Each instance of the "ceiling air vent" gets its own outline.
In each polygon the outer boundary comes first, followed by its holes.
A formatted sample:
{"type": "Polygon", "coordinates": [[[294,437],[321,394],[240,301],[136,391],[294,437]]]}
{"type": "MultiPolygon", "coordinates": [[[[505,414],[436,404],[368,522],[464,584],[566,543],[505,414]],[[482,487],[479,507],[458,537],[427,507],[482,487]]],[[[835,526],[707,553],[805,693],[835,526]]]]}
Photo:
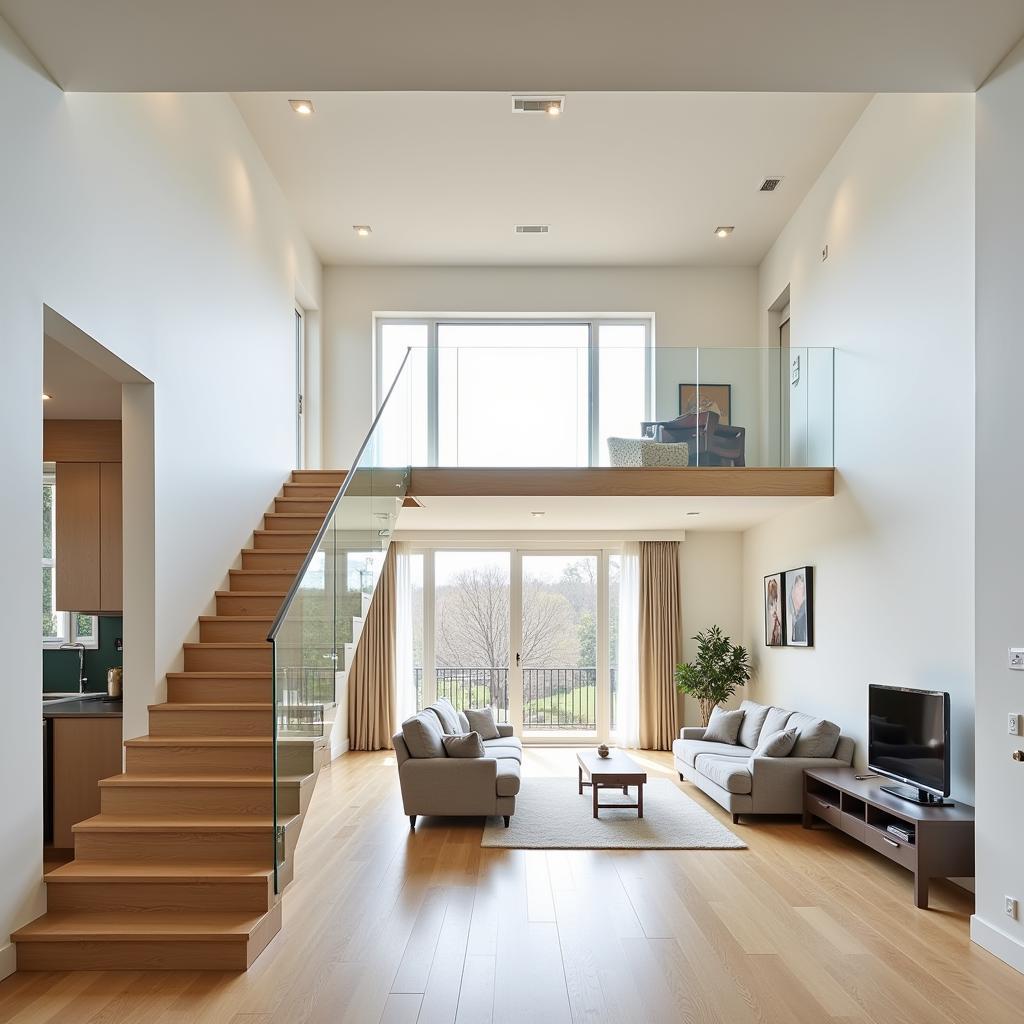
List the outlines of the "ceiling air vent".
{"type": "Polygon", "coordinates": [[[537,95],[521,95],[513,97],[515,112],[524,113],[535,113],[546,114],[550,116],[558,116],[564,111],[565,103],[565,96],[537,95]]]}
{"type": "Polygon", "coordinates": [[[515,226],[515,232],[522,234],[544,234],[549,232],[549,225],[537,224],[523,224],[515,226]]]}
{"type": "Polygon", "coordinates": [[[774,192],[780,185],[783,177],[770,177],[764,179],[760,186],[759,191],[764,192],[774,192]]]}

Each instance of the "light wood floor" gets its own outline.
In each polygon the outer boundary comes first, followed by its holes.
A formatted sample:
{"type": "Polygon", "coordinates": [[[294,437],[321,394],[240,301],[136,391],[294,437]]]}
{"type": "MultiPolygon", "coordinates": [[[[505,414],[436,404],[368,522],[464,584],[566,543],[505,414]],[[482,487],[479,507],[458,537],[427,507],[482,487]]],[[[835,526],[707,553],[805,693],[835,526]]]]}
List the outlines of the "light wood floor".
{"type": "MultiPolygon", "coordinates": [[[[797,823],[780,820],[735,826],[750,847],[743,851],[516,851],[480,849],[480,823],[425,820],[411,836],[399,802],[393,756],[350,753],[322,772],[299,844],[295,880],[285,896],[283,929],[246,975],[184,973],[18,974],[0,984],[0,1022],[52,1022],[56,1024],[308,1024],[429,1022],[551,1024],[559,1022],[720,1022],[724,1024],[824,1024],[829,1021],[915,1024],[1020,1023],[1024,1004],[1024,978],[967,940],[971,895],[947,883],[933,885],[931,912],[912,905],[910,875],[836,832],[802,830],[797,823]]],[[[527,753],[526,775],[561,775],[573,786],[574,752],[532,749],[527,753]]],[[[668,754],[643,754],[648,770],[675,779],[668,754]]],[[[695,789],[682,787],[725,822],[727,816],[695,789]]]]}

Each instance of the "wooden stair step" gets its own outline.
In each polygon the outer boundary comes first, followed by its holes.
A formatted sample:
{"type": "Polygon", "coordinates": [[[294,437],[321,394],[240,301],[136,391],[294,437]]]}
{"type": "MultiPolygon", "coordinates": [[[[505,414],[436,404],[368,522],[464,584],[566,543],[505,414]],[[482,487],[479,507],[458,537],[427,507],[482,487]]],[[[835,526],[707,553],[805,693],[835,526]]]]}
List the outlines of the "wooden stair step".
{"type": "Polygon", "coordinates": [[[172,736],[273,736],[273,704],[268,702],[200,703],[168,703],[149,705],[151,735],[172,736]]]}
{"type": "Polygon", "coordinates": [[[326,481],[342,483],[348,474],[348,470],[342,469],[298,469],[292,471],[291,482],[295,483],[308,482],[326,481]]]}
{"type": "MultiPolygon", "coordinates": [[[[175,773],[190,777],[200,777],[214,773],[232,773],[245,774],[273,771],[273,739],[269,737],[154,736],[150,735],[124,741],[127,772],[134,774],[154,774],[163,775],[175,773]],[[182,770],[183,765],[189,766],[187,771],[182,770]]],[[[278,737],[278,772],[283,775],[306,774],[315,771],[326,745],[324,737],[278,737]]]]}
{"type": "Polygon", "coordinates": [[[268,913],[163,910],[153,912],[51,911],[15,932],[19,970],[136,970],[159,969],[199,970],[246,970],[280,928],[280,901],[268,913]]]}
{"type": "Polygon", "coordinates": [[[47,886],[48,911],[198,911],[267,913],[273,905],[273,868],[249,863],[183,862],[82,861],[74,860],[44,875],[47,886]]]}
{"type": "Polygon", "coordinates": [[[248,672],[206,672],[191,672],[167,673],[167,685],[168,703],[218,703],[229,702],[244,703],[248,702],[265,703],[274,693],[273,675],[271,671],[248,672]]]}
{"type": "Polygon", "coordinates": [[[253,546],[256,550],[275,549],[299,550],[305,553],[309,550],[319,530],[318,526],[312,530],[284,529],[256,530],[253,535],[253,546]]]}
{"type": "Polygon", "coordinates": [[[243,591],[216,591],[215,596],[217,615],[244,616],[275,616],[287,594],[287,589],[262,591],[253,590],[243,591]]]}
{"type": "Polygon", "coordinates": [[[297,513],[316,514],[320,516],[322,523],[334,500],[327,498],[279,496],[274,499],[274,511],[280,513],[292,512],[297,513]]]}
{"type": "Polygon", "coordinates": [[[273,621],[273,615],[219,615],[205,615],[199,617],[200,633],[200,642],[265,642],[273,621]]]}
{"type": "Polygon", "coordinates": [[[286,569],[291,570],[293,574],[300,568],[308,553],[308,545],[301,550],[284,548],[244,548],[241,553],[242,569],[286,569]]]}
{"type": "MultiPolygon", "coordinates": [[[[264,772],[245,774],[223,772],[199,777],[169,773],[160,775],[126,773],[100,781],[101,813],[123,816],[152,813],[173,817],[187,817],[201,809],[205,815],[269,815],[273,814],[275,793],[273,775],[264,772]]],[[[276,793],[279,816],[289,816],[305,811],[315,778],[313,773],[288,775],[280,773],[277,780],[276,793]]]]}
{"type": "Polygon", "coordinates": [[[264,642],[251,642],[187,643],[183,645],[185,671],[265,671],[273,669],[273,650],[270,643],[264,642]]]}
{"type": "Polygon", "coordinates": [[[232,593],[243,591],[258,591],[263,592],[281,589],[287,591],[296,574],[296,569],[249,569],[229,569],[229,586],[232,593]]]}
{"type": "Polygon", "coordinates": [[[290,483],[283,484],[283,497],[291,497],[325,499],[333,501],[341,485],[335,485],[329,482],[312,483],[308,482],[290,483]]]}
{"type": "Polygon", "coordinates": [[[290,512],[273,512],[265,514],[264,521],[264,532],[272,533],[298,531],[311,532],[314,536],[324,521],[324,515],[316,513],[290,512]]]}

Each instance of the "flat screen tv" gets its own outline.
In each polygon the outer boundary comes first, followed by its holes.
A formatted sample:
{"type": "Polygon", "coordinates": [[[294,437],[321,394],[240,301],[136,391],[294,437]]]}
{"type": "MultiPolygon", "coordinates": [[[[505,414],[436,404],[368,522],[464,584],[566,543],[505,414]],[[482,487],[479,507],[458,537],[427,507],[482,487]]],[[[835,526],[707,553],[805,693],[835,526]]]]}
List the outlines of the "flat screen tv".
{"type": "Polygon", "coordinates": [[[868,764],[871,771],[897,781],[903,785],[880,787],[886,792],[921,803],[941,803],[950,792],[950,700],[949,693],[870,684],[868,702],[868,764]]]}

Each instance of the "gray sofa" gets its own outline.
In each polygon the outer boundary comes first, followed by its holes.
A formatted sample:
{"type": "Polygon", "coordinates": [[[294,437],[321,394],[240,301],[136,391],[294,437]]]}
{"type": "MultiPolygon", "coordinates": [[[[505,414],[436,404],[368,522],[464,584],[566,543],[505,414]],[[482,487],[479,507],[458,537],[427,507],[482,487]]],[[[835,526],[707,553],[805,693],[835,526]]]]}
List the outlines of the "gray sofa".
{"type": "Polygon", "coordinates": [[[506,828],[514,811],[521,780],[522,744],[509,725],[498,724],[499,738],[483,740],[485,757],[449,757],[445,751],[442,736],[470,732],[465,716],[444,699],[404,721],[401,730],[393,736],[404,810],[409,817],[411,829],[415,829],[417,815],[453,816],[503,816],[506,828]]]}
{"type": "Polygon", "coordinates": [[[683,728],[673,746],[675,766],[681,779],[696,785],[732,814],[734,823],[738,822],[741,814],[793,814],[802,812],[803,794],[803,773],[805,768],[848,767],[853,761],[854,740],[842,734],[835,724],[809,715],[766,706],[747,700],[740,704],[745,713],[736,745],[705,741],[703,728],[683,728]],[[796,727],[798,731],[796,746],[788,757],[754,756],[754,751],[769,716],[771,730],[796,727]]]}

